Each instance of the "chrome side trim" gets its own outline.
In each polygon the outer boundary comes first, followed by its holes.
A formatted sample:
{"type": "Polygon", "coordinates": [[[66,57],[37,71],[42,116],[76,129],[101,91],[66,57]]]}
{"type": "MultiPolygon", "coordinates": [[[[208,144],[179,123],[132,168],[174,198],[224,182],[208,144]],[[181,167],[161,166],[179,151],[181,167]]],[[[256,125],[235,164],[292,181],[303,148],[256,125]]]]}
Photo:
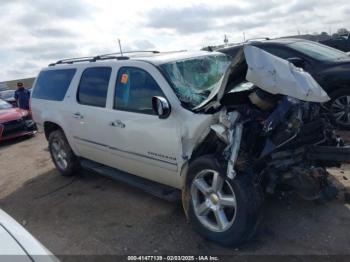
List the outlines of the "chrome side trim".
{"type": "Polygon", "coordinates": [[[74,138],[85,142],[97,145],[108,148],[109,149],[116,151],[133,155],[140,157],[141,157],[157,161],[172,165],[177,166],[179,165],[176,163],[170,162],[163,160],[155,158],[145,155],[133,152],[127,151],[114,147],[113,147],[103,144],[93,141],[78,137],[74,136],[74,138]]]}

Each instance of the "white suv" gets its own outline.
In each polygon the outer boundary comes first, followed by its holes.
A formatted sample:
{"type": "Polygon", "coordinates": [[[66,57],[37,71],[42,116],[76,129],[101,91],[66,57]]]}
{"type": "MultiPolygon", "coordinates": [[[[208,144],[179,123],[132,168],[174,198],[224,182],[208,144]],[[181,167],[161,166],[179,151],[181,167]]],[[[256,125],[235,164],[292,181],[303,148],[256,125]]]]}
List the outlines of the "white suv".
{"type": "Polygon", "coordinates": [[[155,182],[154,187],[162,185],[181,190],[184,209],[187,217],[196,230],[204,237],[226,245],[242,243],[252,237],[259,223],[264,191],[271,193],[281,184],[287,184],[307,199],[326,199],[336,195],[324,169],[327,164],[349,160],[349,148],[343,146],[341,139],[335,137],[326,120],[318,115],[319,105],[306,101],[323,102],[329,98],[308,73],[303,72],[292,65],[257,48],[247,45],[238,54],[233,61],[231,57],[217,52],[174,52],[170,53],[148,52],[119,55],[113,54],[82,58],[62,60],[42,69],[35,82],[32,97],[33,116],[38,126],[44,129],[53,161],[62,175],[67,176],[73,175],[81,166],[112,177],[143,187],[149,186],[145,179],[155,182]]]}

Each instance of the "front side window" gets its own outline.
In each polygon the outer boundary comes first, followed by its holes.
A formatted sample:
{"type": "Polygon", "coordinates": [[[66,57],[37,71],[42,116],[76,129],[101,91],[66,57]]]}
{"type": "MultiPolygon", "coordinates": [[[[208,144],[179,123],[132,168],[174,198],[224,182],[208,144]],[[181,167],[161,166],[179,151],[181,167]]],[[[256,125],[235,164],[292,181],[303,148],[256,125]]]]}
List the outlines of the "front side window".
{"type": "Polygon", "coordinates": [[[223,54],[221,55],[210,55],[175,61],[161,65],[161,67],[166,76],[171,83],[175,93],[183,104],[185,104],[188,108],[192,109],[199,105],[208,98],[211,93],[219,88],[220,88],[224,75],[232,60],[229,56],[223,54]]]}
{"type": "Polygon", "coordinates": [[[108,88],[110,78],[112,69],[109,67],[97,67],[93,68],[89,68],[84,71],[81,78],[78,90],[77,99],[80,104],[99,107],[105,107],[106,103],[108,88]]]}
{"type": "Polygon", "coordinates": [[[64,98],[70,84],[75,74],[76,69],[59,69],[57,70],[52,70],[44,71],[40,72],[33,91],[32,98],[49,100],[58,101],[62,101],[64,98]]]}
{"type": "Polygon", "coordinates": [[[114,109],[126,111],[137,112],[147,114],[154,114],[152,107],[152,97],[157,96],[164,96],[164,95],[159,86],[153,78],[149,73],[141,69],[132,67],[124,67],[119,70],[115,92],[114,109]]]}
{"type": "Polygon", "coordinates": [[[298,41],[287,45],[289,46],[289,47],[302,53],[310,57],[320,61],[332,61],[340,59],[345,58],[347,57],[346,53],[336,49],[323,45],[311,42],[298,41]]]}

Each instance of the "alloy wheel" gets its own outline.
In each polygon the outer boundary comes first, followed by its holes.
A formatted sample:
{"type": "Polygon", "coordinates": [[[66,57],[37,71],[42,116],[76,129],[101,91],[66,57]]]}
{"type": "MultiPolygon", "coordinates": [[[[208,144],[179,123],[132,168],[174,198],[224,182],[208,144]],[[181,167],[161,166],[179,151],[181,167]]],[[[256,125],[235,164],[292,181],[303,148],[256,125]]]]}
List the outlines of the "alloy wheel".
{"type": "Polygon", "coordinates": [[[191,186],[191,194],[195,215],[203,226],[209,230],[216,232],[223,232],[230,228],[235,219],[237,211],[237,206],[235,194],[233,188],[227,180],[221,177],[217,171],[207,169],[198,173],[194,179],[191,186]]]}
{"type": "Polygon", "coordinates": [[[336,98],[331,105],[331,111],[334,117],[335,121],[339,124],[345,125],[349,125],[350,123],[350,96],[341,96],[337,98],[336,98]]]}
{"type": "Polygon", "coordinates": [[[67,154],[64,149],[61,141],[57,139],[54,139],[51,145],[51,149],[54,160],[61,170],[65,170],[67,168],[68,164],[67,158],[67,154]]]}

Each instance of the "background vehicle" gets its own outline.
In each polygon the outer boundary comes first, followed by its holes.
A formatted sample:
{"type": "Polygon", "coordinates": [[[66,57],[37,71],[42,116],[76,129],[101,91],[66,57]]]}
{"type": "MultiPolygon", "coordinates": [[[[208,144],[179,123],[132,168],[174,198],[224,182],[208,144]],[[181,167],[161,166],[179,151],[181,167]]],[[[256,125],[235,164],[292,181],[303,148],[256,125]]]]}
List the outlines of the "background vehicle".
{"type": "Polygon", "coordinates": [[[49,250],[48,250],[37,240],[24,228],[11,217],[0,208],[0,257],[6,261],[58,261],[49,250]]]}
{"type": "Polygon", "coordinates": [[[16,104],[17,104],[14,96],[15,94],[15,90],[4,90],[6,91],[1,91],[0,94],[0,99],[1,99],[9,103],[14,106],[16,106],[16,104]]]}
{"type": "Polygon", "coordinates": [[[347,35],[341,35],[336,38],[328,39],[329,40],[320,41],[320,43],[337,49],[341,50],[345,52],[349,52],[350,50],[350,34],[345,34],[347,35]]]}
{"type": "MultiPolygon", "coordinates": [[[[281,58],[286,59],[310,73],[313,77],[328,94],[331,98],[330,102],[326,104],[333,117],[333,122],[343,129],[350,129],[350,58],[346,53],[315,42],[305,40],[284,38],[282,39],[252,41],[251,44],[260,48],[272,54],[281,58]]],[[[238,45],[217,50],[234,57],[242,45],[238,45]]]]}
{"type": "Polygon", "coordinates": [[[33,135],[36,131],[35,124],[31,117],[31,115],[29,111],[17,108],[15,108],[10,104],[5,101],[0,99],[0,142],[6,140],[22,136],[33,135]]]}
{"type": "Polygon", "coordinates": [[[3,91],[8,90],[8,88],[4,86],[1,86],[0,84],[0,92],[3,91]]]}
{"type": "Polygon", "coordinates": [[[74,175],[81,166],[150,191],[160,187],[165,187],[160,194],[169,195],[174,189],[181,190],[184,209],[191,224],[197,232],[206,238],[225,245],[237,244],[248,240],[253,236],[261,218],[261,210],[265,192],[273,193],[277,186],[286,183],[306,199],[330,199],[337,194],[328,179],[324,167],[350,160],[350,148],[344,147],[341,138],[336,137],[328,123],[319,112],[318,102],[329,99],[323,89],[306,73],[292,66],[284,60],[251,46],[245,50],[253,61],[247,59],[241,49],[233,63],[229,56],[216,52],[203,52],[151,53],[132,56],[103,55],[94,57],[62,60],[52,64],[41,71],[35,82],[32,95],[33,116],[39,127],[44,129],[53,162],[63,176],[74,175]],[[251,69],[257,61],[252,54],[269,60],[276,74],[293,70],[289,75],[279,78],[278,86],[270,92],[262,80],[270,81],[273,77],[258,77],[259,87],[247,84],[246,75],[249,61],[251,69]],[[290,88],[290,84],[299,81],[308,85],[295,84],[295,90],[290,88]],[[283,77],[291,77],[283,82],[283,77]]]}

